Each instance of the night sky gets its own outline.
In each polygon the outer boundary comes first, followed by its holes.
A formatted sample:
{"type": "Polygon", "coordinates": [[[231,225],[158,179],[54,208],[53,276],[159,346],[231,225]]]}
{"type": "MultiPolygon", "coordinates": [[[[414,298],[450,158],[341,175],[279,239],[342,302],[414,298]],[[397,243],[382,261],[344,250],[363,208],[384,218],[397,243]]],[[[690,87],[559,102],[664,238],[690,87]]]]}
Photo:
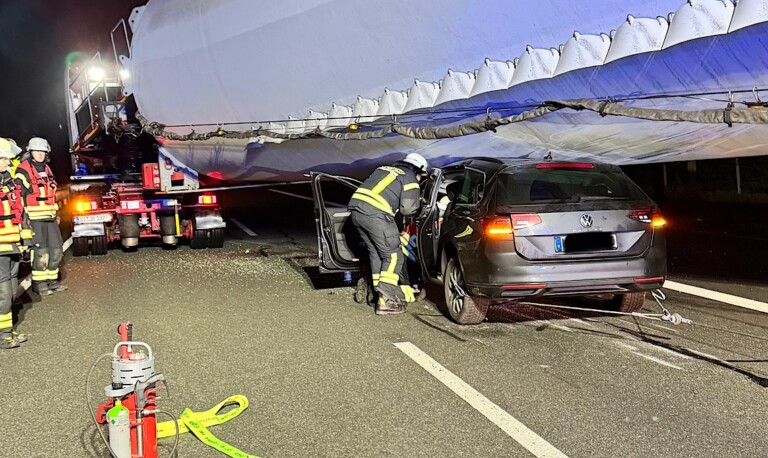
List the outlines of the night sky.
{"type": "Polygon", "coordinates": [[[69,175],[68,143],[66,130],[65,95],[65,58],[71,52],[78,51],[88,55],[101,51],[103,58],[113,59],[110,32],[119,19],[128,17],[133,7],[146,4],[147,0],[0,0],[0,94],[2,98],[0,116],[0,136],[13,138],[23,147],[31,136],[45,136],[51,143],[54,150],[53,160],[55,173],[62,178],[69,175]]]}

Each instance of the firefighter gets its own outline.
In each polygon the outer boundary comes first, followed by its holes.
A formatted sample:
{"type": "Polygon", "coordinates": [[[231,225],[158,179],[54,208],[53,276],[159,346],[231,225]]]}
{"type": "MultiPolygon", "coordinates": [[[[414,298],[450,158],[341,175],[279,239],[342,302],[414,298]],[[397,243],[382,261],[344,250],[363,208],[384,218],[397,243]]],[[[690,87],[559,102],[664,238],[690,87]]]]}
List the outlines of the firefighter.
{"type": "Polygon", "coordinates": [[[21,229],[23,207],[20,192],[13,181],[10,171],[11,162],[21,150],[13,142],[0,137],[0,349],[9,349],[18,347],[20,343],[27,342],[27,335],[13,332],[12,306],[18,286],[18,274],[21,251],[22,233],[25,240],[29,240],[32,235],[29,229],[21,229]]]}
{"type": "Polygon", "coordinates": [[[63,242],[59,226],[58,206],[56,202],[57,183],[49,166],[50,144],[43,138],[35,137],[30,139],[26,149],[28,153],[24,155],[16,169],[14,177],[23,197],[24,211],[30,222],[34,234],[31,247],[32,289],[42,296],[50,295],[55,291],[65,291],[68,287],[59,282],[59,265],[63,257],[63,242]]]}
{"type": "Polygon", "coordinates": [[[405,257],[401,251],[400,232],[394,218],[399,213],[405,216],[413,215],[418,211],[420,196],[419,181],[427,174],[428,166],[426,159],[417,153],[410,153],[402,160],[391,166],[383,166],[376,169],[361,185],[353,195],[348,207],[351,212],[351,220],[359,232],[369,251],[373,285],[378,293],[375,311],[377,315],[395,314],[405,312],[406,303],[415,301],[413,288],[409,285],[401,285],[398,281],[405,257]]]}

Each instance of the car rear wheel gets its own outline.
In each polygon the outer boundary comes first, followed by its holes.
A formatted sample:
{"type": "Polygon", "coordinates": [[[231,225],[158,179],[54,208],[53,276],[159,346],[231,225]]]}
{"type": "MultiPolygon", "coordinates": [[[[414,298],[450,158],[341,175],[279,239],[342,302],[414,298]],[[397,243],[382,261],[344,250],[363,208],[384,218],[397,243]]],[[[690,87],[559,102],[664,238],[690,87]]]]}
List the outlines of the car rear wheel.
{"type": "Polygon", "coordinates": [[[490,303],[487,298],[477,297],[473,297],[467,294],[462,272],[461,267],[455,258],[450,258],[447,263],[443,275],[446,304],[451,318],[456,322],[460,324],[477,324],[483,321],[487,313],[490,303]]]}
{"type": "Polygon", "coordinates": [[[611,301],[612,308],[616,309],[621,312],[630,313],[635,312],[641,309],[644,303],[645,297],[645,292],[633,292],[635,293],[616,294],[611,301]]]}

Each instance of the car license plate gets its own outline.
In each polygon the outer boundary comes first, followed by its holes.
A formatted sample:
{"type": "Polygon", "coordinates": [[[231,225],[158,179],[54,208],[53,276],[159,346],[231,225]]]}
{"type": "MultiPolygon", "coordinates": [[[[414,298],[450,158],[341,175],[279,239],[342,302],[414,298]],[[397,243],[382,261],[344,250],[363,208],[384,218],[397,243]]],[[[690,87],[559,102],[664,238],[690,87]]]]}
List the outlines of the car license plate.
{"type": "Polygon", "coordinates": [[[75,224],[101,223],[108,222],[112,220],[112,214],[100,214],[98,215],[90,215],[78,216],[74,217],[75,224]]]}

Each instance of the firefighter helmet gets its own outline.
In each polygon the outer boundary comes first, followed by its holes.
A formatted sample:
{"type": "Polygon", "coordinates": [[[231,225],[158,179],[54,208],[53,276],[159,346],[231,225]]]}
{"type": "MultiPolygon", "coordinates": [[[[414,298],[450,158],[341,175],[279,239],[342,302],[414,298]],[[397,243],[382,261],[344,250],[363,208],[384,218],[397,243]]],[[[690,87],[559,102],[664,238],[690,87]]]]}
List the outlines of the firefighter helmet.
{"type": "Polygon", "coordinates": [[[404,158],[403,162],[407,163],[413,166],[417,169],[422,173],[426,174],[428,171],[428,163],[426,159],[421,155],[417,153],[410,153],[404,158]]]}
{"type": "Polygon", "coordinates": [[[34,137],[29,140],[26,149],[28,151],[43,151],[49,153],[51,150],[50,146],[47,140],[43,138],[39,137],[34,137]]]}
{"type": "Polygon", "coordinates": [[[20,148],[11,140],[0,137],[0,158],[14,159],[18,154],[20,152],[20,148]]]}

